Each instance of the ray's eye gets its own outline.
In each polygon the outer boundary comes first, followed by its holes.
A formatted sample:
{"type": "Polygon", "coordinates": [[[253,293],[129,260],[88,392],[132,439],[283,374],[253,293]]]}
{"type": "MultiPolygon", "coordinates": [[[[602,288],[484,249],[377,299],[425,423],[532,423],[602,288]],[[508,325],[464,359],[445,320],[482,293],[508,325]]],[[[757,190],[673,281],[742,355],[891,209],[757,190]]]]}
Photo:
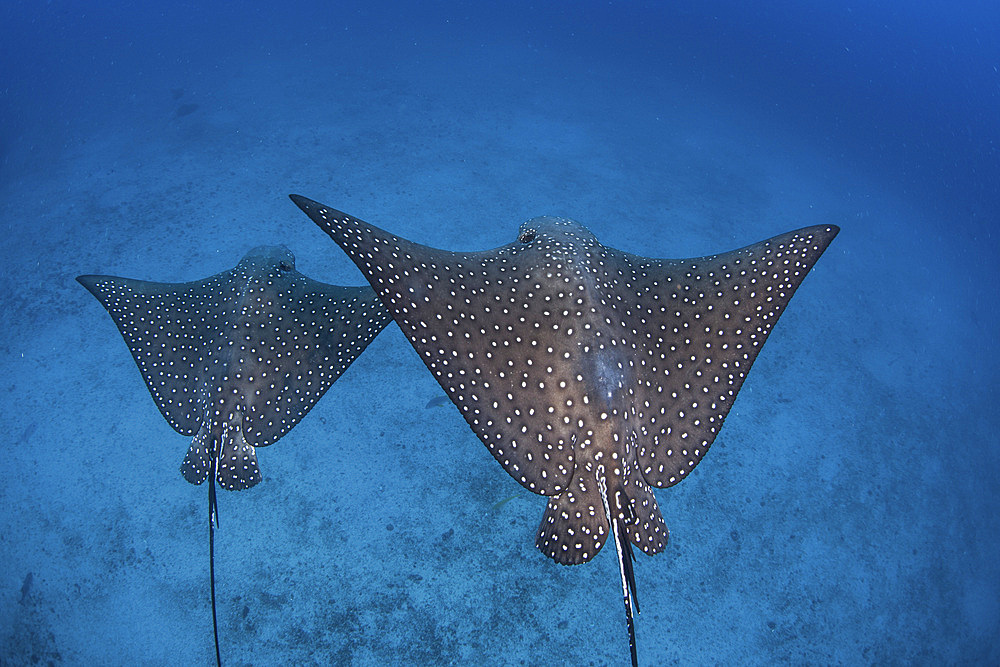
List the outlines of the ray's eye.
{"type": "Polygon", "coordinates": [[[536,235],[535,230],[526,230],[520,235],[518,240],[522,243],[527,244],[531,243],[535,239],[536,235]]]}
{"type": "Polygon", "coordinates": [[[289,272],[293,270],[292,265],[288,262],[282,260],[279,264],[279,270],[283,272],[289,272]]]}

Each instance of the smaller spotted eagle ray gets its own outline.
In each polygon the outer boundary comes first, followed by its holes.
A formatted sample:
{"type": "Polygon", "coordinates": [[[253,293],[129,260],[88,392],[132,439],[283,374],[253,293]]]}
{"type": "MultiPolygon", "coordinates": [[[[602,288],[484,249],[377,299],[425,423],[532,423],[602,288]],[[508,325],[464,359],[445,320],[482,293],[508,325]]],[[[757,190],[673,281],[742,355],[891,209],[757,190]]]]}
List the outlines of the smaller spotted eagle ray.
{"type": "MultiPolygon", "coordinates": [[[[234,269],[191,283],[160,283],[108,276],[84,275],[76,279],[102,303],[117,325],[161,414],[177,432],[194,438],[180,468],[185,479],[194,485],[211,479],[227,490],[245,490],[262,481],[255,448],[271,445],[293,428],[389,322],[391,318],[370,287],[339,287],[312,280],[297,271],[293,255],[284,245],[252,248],[234,269]]],[[[210,569],[213,627],[217,664],[221,664],[215,607],[214,530],[218,523],[215,483],[209,482],[210,569]]]]}
{"type": "Polygon", "coordinates": [[[388,307],[407,338],[475,432],[506,471],[527,489],[550,498],[536,537],[536,547],[562,565],[591,561],[611,534],[614,541],[621,578],[632,664],[637,664],[632,608],[637,613],[632,544],[651,556],[665,549],[668,533],[651,487],[666,488],[686,478],[711,446],[762,344],[799,284],[840,229],[832,225],[804,228],[731,252],[694,259],[670,260],[641,257],[604,246],[583,225],[564,218],[539,217],[522,224],[515,242],[491,251],[466,253],[442,251],[407,241],[322,204],[294,195],[291,199],[350,256],[388,307]]]}

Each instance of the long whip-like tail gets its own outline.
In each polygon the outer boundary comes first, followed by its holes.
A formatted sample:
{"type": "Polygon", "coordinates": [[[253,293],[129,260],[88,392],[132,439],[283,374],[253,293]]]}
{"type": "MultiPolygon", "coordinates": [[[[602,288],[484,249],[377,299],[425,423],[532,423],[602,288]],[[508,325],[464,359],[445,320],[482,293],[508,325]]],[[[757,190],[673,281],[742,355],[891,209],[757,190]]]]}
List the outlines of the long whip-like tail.
{"type": "Polygon", "coordinates": [[[221,658],[217,622],[214,558],[214,535],[215,529],[218,525],[218,515],[216,491],[215,485],[218,462],[218,456],[216,452],[211,459],[211,473],[208,480],[209,486],[209,528],[210,538],[209,542],[210,560],[210,580],[212,615],[213,629],[217,667],[221,667],[221,658]]]}
{"type": "Polygon", "coordinates": [[[612,514],[608,498],[606,481],[603,466],[599,466],[597,483],[610,529],[613,534],[621,579],[627,626],[632,667],[638,667],[637,652],[633,616],[633,607],[636,614],[639,614],[638,605],[634,602],[635,594],[635,582],[632,562],[634,558],[631,548],[631,544],[623,523],[618,516],[612,514]]]}

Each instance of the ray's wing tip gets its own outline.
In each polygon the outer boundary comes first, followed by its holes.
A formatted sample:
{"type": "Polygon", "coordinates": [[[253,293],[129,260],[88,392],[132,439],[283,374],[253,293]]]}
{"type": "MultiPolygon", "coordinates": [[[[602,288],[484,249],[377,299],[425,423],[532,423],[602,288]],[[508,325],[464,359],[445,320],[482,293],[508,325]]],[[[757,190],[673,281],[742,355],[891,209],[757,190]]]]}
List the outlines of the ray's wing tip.
{"type": "Polygon", "coordinates": [[[289,197],[293,203],[309,217],[318,224],[322,225],[324,221],[324,215],[331,213],[335,215],[342,215],[341,213],[330,208],[321,203],[298,194],[290,194],[289,197]]]}
{"type": "Polygon", "coordinates": [[[825,244],[829,244],[839,233],[842,229],[838,226],[833,224],[825,224],[821,225],[816,225],[802,229],[799,233],[810,234],[821,239],[825,244]]]}
{"type": "Polygon", "coordinates": [[[831,240],[837,236],[842,229],[837,225],[829,224],[819,226],[822,231],[827,239],[831,240]]]}
{"type": "Polygon", "coordinates": [[[321,211],[323,215],[335,217],[350,217],[345,213],[317,201],[301,195],[295,194],[290,194],[289,197],[293,203],[311,217],[319,215],[321,211]]]}
{"type": "Polygon", "coordinates": [[[814,257],[818,258],[829,246],[841,230],[839,226],[832,224],[819,224],[790,231],[762,242],[757,245],[769,246],[775,243],[781,244],[803,242],[809,244],[815,253],[814,257]]]}
{"type": "Polygon", "coordinates": [[[817,226],[815,234],[820,241],[820,254],[824,253],[841,230],[839,226],[830,224],[826,225],[817,226]]]}
{"type": "Polygon", "coordinates": [[[75,280],[82,285],[89,287],[89,286],[94,284],[99,280],[107,278],[108,276],[101,275],[95,274],[82,274],[75,277],[75,280]]]}
{"type": "Polygon", "coordinates": [[[359,220],[343,212],[311,199],[297,194],[290,194],[289,199],[325,232],[336,239],[335,235],[341,224],[358,224],[359,220]]]}
{"type": "Polygon", "coordinates": [[[301,208],[305,209],[306,208],[313,205],[318,205],[318,203],[308,198],[298,194],[293,193],[288,195],[292,202],[301,208]]]}
{"type": "Polygon", "coordinates": [[[86,289],[94,296],[100,300],[102,296],[102,290],[99,286],[99,281],[109,279],[110,276],[90,274],[84,274],[82,275],[76,276],[75,280],[86,289]]]}

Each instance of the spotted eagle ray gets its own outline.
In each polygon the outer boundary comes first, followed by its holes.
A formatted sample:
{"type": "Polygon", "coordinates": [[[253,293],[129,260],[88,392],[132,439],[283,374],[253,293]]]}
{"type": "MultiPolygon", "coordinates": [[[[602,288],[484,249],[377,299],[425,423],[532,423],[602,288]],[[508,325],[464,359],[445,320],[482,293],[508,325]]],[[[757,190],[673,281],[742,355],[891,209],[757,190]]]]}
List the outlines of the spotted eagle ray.
{"type": "MultiPolygon", "coordinates": [[[[185,480],[197,485],[210,478],[229,491],[251,488],[262,480],[255,448],[273,444],[293,428],[389,322],[390,316],[370,287],[339,287],[315,281],[296,271],[293,253],[283,246],[252,248],[234,269],[191,283],[160,283],[108,276],[84,275],[76,279],[102,303],[117,325],[160,412],[176,432],[194,438],[180,468],[185,480]]],[[[215,484],[209,482],[210,571],[213,626],[217,664],[221,664],[216,615],[214,563],[214,529],[219,525],[215,484]]]]}
{"type": "Polygon", "coordinates": [[[612,534],[619,564],[632,664],[637,664],[633,611],[637,614],[632,544],[651,556],[664,550],[669,535],[651,487],[667,488],[686,478],[711,446],[762,344],[803,278],[839,231],[836,226],[815,226],[787,233],[728,253],[684,260],[650,259],[603,246],[583,225],[564,218],[539,217],[522,224],[515,242],[490,251],[466,253],[443,251],[410,242],[314,201],[293,194],[292,200],[348,254],[377,292],[417,352],[474,431],[506,471],[525,488],[549,498],[536,538],[536,547],[562,565],[589,562],[612,534]]]}

